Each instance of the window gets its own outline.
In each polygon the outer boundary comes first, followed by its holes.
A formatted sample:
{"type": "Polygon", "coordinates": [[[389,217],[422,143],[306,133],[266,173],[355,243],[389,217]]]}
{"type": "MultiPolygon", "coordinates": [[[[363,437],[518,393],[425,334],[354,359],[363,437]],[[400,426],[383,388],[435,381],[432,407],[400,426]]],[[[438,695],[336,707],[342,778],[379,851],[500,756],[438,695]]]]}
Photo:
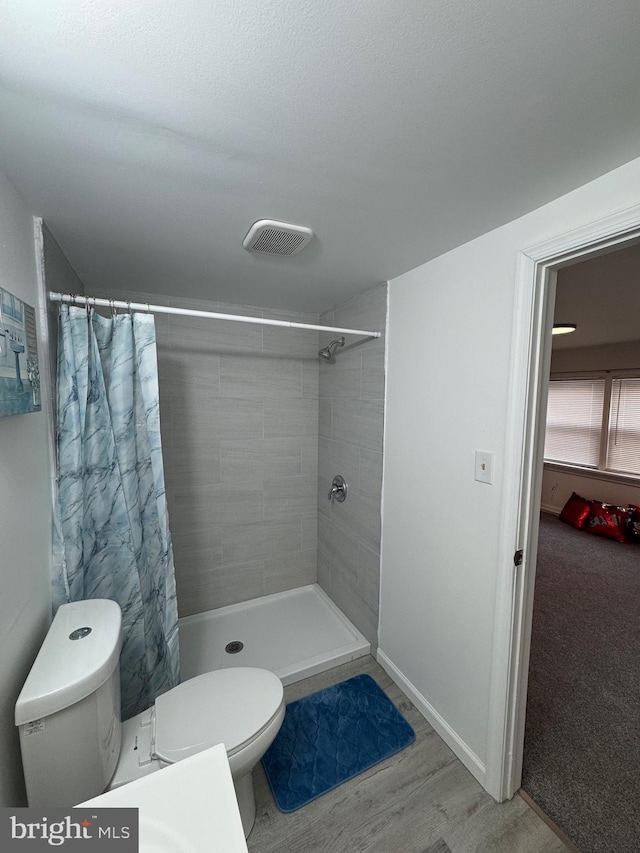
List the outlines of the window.
{"type": "Polygon", "coordinates": [[[544,454],[545,461],[619,474],[640,476],[640,376],[625,376],[618,374],[609,374],[586,378],[550,379],[544,454]]]}
{"type": "Polygon", "coordinates": [[[605,379],[579,380],[551,380],[549,389],[544,457],[548,460],[594,468],[598,466],[600,454],[600,444],[605,388],[605,379]]]}
{"type": "Polygon", "coordinates": [[[608,432],[607,459],[606,465],[607,469],[612,471],[629,472],[640,476],[640,378],[613,379],[612,384],[610,414],[608,432]]]}

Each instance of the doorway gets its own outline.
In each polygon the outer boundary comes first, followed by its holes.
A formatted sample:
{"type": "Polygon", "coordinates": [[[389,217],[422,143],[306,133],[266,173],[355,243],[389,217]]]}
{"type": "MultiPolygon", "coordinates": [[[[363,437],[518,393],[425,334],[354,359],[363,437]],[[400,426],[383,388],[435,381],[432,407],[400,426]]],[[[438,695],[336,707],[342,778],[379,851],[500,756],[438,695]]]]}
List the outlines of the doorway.
{"type": "Polygon", "coordinates": [[[626,536],[627,513],[609,508],[640,505],[635,433],[624,428],[629,394],[636,390],[640,373],[640,244],[631,244],[557,270],[554,325],[576,323],[574,334],[553,337],[549,399],[543,472],[525,728],[522,789],[548,817],[583,849],[633,849],[634,804],[640,794],[636,768],[631,766],[628,753],[639,751],[640,701],[636,603],[640,596],[639,552],[626,536]],[[626,476],[613,470],[628,470],[626,476]]]}
{"type": "Polygon", "coordinates": [[[551,329],[553,322],[558,270],[640,242],[640,207],[635,207],[521,252],[518,263],[514,317],[514,348],[511,375],[511,394],[507,424],[506,488],[502,519],[501,554],[494,648],[494,672],[491,690],[490,728],[487,768],[487,787],[497,800],[509,799],[521,786],[528,674],[542,483],[547,391],[551,360],[551,329]]]}

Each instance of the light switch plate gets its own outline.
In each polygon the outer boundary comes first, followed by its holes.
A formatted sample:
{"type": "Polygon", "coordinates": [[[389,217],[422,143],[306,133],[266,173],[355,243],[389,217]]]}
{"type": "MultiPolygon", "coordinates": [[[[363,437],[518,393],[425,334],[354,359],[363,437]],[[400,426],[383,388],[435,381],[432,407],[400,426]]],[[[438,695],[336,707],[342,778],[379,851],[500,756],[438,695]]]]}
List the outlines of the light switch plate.
{"type": "Polygon", "coordinates": [[[475,480],[482,483],[493,484],[494,453],[489,451],[476,450],[475,455],[475,480]]]}

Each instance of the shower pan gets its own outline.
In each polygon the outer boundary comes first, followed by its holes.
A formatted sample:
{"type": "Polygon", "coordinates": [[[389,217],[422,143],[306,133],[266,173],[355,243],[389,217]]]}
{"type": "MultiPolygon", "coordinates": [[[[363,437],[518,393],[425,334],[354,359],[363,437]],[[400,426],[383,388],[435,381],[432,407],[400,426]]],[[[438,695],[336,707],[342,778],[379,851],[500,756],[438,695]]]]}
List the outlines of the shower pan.
{"type": "Polygon", "coordinates": [[[181,618],[179,622],[182,680],[205,672],[227,667],[246,666],[265,668],[275,672],[286,685],[369,654],[372,646],[316,583],[287,591],[181,618]]]}

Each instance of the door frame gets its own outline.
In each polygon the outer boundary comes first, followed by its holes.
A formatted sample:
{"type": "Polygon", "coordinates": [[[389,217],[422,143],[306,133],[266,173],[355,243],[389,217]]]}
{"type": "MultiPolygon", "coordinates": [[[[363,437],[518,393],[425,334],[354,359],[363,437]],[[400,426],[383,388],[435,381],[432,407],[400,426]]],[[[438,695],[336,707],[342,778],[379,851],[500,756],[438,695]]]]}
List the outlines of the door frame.
{"type": "Polygon", "coordinates": [[[516,275],[510,384],[505,449],[505,490],[501,520],[492,670],[489,701],[489,725],[487,746],[486,789],[499,803],[512,797],[521,785],[529,658],[543,463],[544,437],[557,269],[640,242],[640,209],[638,205],[560,235],[519,252],[516,275]],[[523,553],[522,565],[515,567],[514,555],[520,549],[523,553]]]}

